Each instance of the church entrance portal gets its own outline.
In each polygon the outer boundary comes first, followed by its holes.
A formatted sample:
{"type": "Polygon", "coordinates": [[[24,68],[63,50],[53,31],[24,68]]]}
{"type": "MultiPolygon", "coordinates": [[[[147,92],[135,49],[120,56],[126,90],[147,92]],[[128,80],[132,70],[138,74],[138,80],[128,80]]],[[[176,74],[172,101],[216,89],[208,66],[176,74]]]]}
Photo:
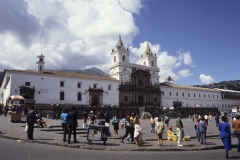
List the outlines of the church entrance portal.
{"type": "Polygon", "coordinates": [[[100,104],[98,102],[98,97],[93,97],[92,102],[92,106],[96,106],[100,104]]]}
{"type": "Polygon", "coordinates": [[[143,105],[143,98],[144,97],[140,96],[138,98],[138,106],[142,107],[143,105]]]}

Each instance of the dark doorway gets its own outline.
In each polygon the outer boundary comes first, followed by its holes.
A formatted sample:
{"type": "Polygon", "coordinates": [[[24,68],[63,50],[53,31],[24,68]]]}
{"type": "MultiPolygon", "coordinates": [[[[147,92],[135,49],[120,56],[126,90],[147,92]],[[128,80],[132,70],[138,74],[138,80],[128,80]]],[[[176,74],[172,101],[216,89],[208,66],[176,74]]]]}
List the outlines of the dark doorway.
{"type": "Polygon", "coordinates": [[[144,97],[140,96],[138,98],[138,106],[141,107],[143,106],[143,98],[144,97]]]}
{"type": "Polygon", "coordinates": [[[92,106],[96,106],[99,105],[98,101],[98,97],[93,97],[92,100],[92,106]]]}
{"type": "Polygon", "coordinates": [[[24,99],[30,99],[32,98],[28,95],[24,95],[24,97],[23,95],[24,99]]]}

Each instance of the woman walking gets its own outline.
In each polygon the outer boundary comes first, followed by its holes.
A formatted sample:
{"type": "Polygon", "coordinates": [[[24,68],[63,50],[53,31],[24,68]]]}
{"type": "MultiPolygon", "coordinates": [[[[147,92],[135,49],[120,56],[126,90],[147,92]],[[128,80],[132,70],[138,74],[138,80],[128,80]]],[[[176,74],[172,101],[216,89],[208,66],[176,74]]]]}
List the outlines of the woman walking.
{"type": "Polygon", "coordinates": [[[134,129],[135,127],[134,132],[134,138],[136,143],[136,147],[139,147],[141,144],[142,137],[141,132],[142,128],[140,124],[139,119],[138,117],[135,118],[135,122],[134,129]]]}
{"type": "Polygon", "coordinates": [[[114,136],[118,137],[119,123],[119,118],[118,120],[116,113],[112,120],[112,124],[114,129],[114,136]]]}
{"type": "Polygon", "coordinates": [[[68,123],[68,116],[69,108],[68,107],[64,107],[63,109],[60,117],[63,130],[63,141],[66,142],[66,135],[68,132],[67,121],[68,123]]]}
{"type": "Polygon", "coordinates": [[[221,117],[222,121],[219,125],[220,137],[224,145],[225,149],[225,158],[228,159],[229,159],[228,151],[232,149],[231,142],[231,132],[230,125],[226,122],[228,122],[228,118],[224,116],[221,117]]]}
{"type": "Polygon", "coordinates": [[[164,127],[163,118],[159,117],[158,120],[157,124],[156,122],[155,131],[158,138],[158,146],[163,146],[163,142],[162,137],[164,129],[164,127]]]}

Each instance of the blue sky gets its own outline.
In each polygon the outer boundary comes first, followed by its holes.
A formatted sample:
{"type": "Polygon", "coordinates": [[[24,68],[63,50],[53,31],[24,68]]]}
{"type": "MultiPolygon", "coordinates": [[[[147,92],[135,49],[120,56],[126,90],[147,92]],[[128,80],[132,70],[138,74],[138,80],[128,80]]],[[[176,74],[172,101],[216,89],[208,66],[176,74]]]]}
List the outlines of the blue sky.
{"type": "MultiPolygon", "coordinates": [[[[199,78],[200,74],[210,75],[214,80],[214,82],[218,82],[226,80],[235,80],[239,79],[239,73],[238,71],[240,66],[238,62],[240,47],[240,1],[236,0],[235,1],[217,0],[197,0],[193,1],[189,0],[151,0],[147,1],[143,1],[144,7],[141,11],[141,15],[135,15],[136,20],[136,24],[140,29],[140,33],[133,39],[133,44],[136,45],[145,40],[149,40],[152,44],[159,43],[162,51],[167,51],[169,54],[174,56],[179,49],[190,52],[194,62],[195,62],[196,66],[190,69],[193,74],[192,76],[184,78],[180,78],[174,82],[176,83],[189,85],[194,84],[202,84],[199,78]]],[[[186,66],[182,66],[174,70],[176,72],[180,69],[182,69],[186,66]]]]}
{"type": "Polygon", "coordinates": [[[129,48],[131,53],[130,59],[131,63],[139,63],[139,58],[144,52],[148,41],[152,51],[158,55],[158,65],[160,69],[160,81],[163,82],[167,76],[172,76],[175,84],[189,85],[206,84],[228,80],[235,80],[239,79],[239,62],[240,40],[240,0],[119,0],[81,0],[77,1],[69,0],[43,0],[39,1],[27,0],[0,0],[0,39],[2,43],[0,45],[0,71],[7,69],[35,69],[36,56],[41,52],[45,55],[45,68],[57,70],[66,69],[71,69],[75,70],[96,67],[109,74],[109,66],[111,65],[110,56],[111,49],[115,48],[119,34],[121,35],[124,45],[129,48]]]}

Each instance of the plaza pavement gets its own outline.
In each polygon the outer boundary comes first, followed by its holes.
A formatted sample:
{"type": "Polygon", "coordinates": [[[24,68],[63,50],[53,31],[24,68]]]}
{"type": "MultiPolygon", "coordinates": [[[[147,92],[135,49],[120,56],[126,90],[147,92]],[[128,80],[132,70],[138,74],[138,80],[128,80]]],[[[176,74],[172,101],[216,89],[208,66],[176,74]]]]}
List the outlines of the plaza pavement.
{"type": "MultiPolygon", "coordinates": [[[[140,147],[135,147],[135,145],[129,142],[125,138],[124,143],[120,143],[120,139],[124,134],[126,129],[120,129],[118,137],[113,137],[113,126],[110,124],[110,131],[112,134],[108,139],[105,146],[102,141],[92,141],[91,145],[88,144],[86,130],[82,129],[83,120],[81,119],[78,120],[79,126],[77,132],[77,139],[80,143],[74,143],[68,144],[62,140],[61,121],[53,119],[48,119],[44,118],[50,128],[39,128],[35,124],[34,135],[35,140],[29,141],[27,139],[27,133],[24,131],[25,127],[25,122],[17,123],[12,123],[10,120],[10,115],[7,115],[7,118],[0,114],[0,137],[3,138],[13,139],[23,143],[34,143],[45,144],[68,147],[91,150],[121,151],[194,151],[201,150],[222,149],[224,148],[221,140],[219,137],[219,133],[218,129],[215,125],[215,121],[209,123],[207,131],[207,145],[202,146],[197,140],[195,136],[194,122],[189,122],[188,118],[183,118],[182,120],[183,122],[185,135],[189,135],[192,139],[189,141],[182,142],[183,146],[181,147],[177,146],[177,142],[167,141],[167,129],[166,124],[163,136],[164,139],[163,146],[159,147],[157,144],[157,137],[155,133],[150,132],[150,119],[145,119],[139,120],[143,128],[142,131],[144,144],[140,147]]],[[[232,136],[232,142],[233,150],[236,150],[237,141],[236,137],[232,136]]],[[[176,119],[171,119],[169,125],[172,125],[175,133],[176,127],[175,123],[176,119]]],[[[26,118],[22,116],[22,121],[26,120],[26,118]]],[[[231,124],[232,120],[230,119],[229,123],[231,124]]]]}

